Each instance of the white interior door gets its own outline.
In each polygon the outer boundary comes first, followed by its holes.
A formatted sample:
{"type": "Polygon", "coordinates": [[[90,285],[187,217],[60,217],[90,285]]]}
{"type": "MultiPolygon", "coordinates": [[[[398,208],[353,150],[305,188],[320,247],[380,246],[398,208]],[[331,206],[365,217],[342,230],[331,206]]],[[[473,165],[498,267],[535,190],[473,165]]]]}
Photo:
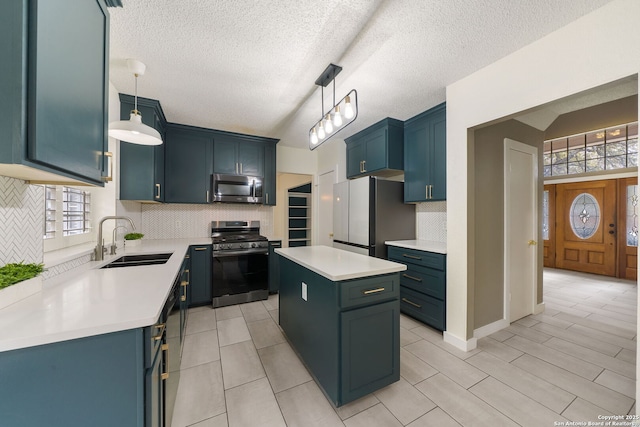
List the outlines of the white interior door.
{"type": "Polygon", "coordinates": [[[318,186],[318,212],[319,216],[318,227],[318,244],[321,245],[332,246],[333,240],[333,185],[336,181],[336,175],[334,170],[331,170],[319,175],[318,186]]]}
{"type": "Polygon", "coordinates": [[[505,139],[504,202],[505,207],[504,250],[505,263],[504,267],[505,287],[505,317],[509,322],[513,322],[534,312],[536,299],[537,251],[538,222],[537,193],[538,172],[537,167],[537,148],[509,139],[505,139]]]}

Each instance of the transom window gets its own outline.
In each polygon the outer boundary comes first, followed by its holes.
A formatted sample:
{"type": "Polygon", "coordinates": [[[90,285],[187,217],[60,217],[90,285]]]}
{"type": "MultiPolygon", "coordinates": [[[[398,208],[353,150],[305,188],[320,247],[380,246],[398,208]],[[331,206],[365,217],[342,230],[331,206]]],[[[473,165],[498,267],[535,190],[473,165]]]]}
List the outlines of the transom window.
{"type": "Polygon", "coordinates": [[[638,122],[621,125],[571,136],[545,141],[543,148],[543,165],[545,177],[567,175],[635,167],[638,167],[638,122]]]}

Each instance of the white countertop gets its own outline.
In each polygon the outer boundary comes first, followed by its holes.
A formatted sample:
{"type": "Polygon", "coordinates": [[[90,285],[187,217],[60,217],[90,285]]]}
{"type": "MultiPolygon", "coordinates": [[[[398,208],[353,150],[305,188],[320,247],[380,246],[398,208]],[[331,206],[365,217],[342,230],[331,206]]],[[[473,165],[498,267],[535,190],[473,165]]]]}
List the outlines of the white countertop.
{"type": "Polygon", "coordinates": [[[157,321],[189,245],[210,244],[211,238],[196,238],[198,239],[143,240],[141,246],[118,250],[117,255],[106,257],[104,261],[94,261],[44,281],[42,291],[0,310],[0,351],[5,351],[152,325],[157,321]],[[156,253],[174,252],[166,264],[104,269],[98,268],[125,254],[156,253]]]}
{"type": "Polygon", "coordinates": [[[339,281],[397,272],[406,270],[406,266],[402,264],[350,252],[326,246],[304,246],[306,247],[283,248],[276,249],[275,252],[333,281],[339,281]]]}
{"type": "Polygon", "coordinates": [[[442,242],[423,240],[400,240],[398,241],[385,241],[386,245],[399,247],[443,254],[447,254],[446,242],[442,242]]]}

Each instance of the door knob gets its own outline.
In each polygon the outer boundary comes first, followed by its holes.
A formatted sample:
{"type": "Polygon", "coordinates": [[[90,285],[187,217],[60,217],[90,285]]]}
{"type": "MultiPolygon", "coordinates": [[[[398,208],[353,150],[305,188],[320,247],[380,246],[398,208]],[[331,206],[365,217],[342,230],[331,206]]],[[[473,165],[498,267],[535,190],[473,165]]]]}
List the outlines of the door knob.
{"type": "Polygon", "coordinates": [[[332,238],[334,237],[334,234],[333,233],[329,233],[329,237],[332,238]]]}
{"type": "Polygon", "coordinates": [[[535,245],[538,243],[534,240],[529,240],[528,243],[529,246],[535,245]]]}
{"type": "Polygon", "coordinates": [[[609,233],[610,234],[615,234],[615,231],[614,230],[610,230],[609,233]]]}

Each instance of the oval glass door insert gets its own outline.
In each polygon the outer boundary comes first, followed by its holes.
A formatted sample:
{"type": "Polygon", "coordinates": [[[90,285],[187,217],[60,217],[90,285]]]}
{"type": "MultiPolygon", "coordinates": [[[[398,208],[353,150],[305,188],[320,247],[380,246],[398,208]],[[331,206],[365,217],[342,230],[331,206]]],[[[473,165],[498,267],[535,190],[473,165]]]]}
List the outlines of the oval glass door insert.
{"type": "Polygon", "coordinates": [[[591,195],[587,193],[582,193],[575,198],[571,206],[570,213],[570,224],[572,229],[576,236],[582,239],[588,239],[594,235],[598,228],[601,214],[599,205],[596,199],[591,195]]]}

